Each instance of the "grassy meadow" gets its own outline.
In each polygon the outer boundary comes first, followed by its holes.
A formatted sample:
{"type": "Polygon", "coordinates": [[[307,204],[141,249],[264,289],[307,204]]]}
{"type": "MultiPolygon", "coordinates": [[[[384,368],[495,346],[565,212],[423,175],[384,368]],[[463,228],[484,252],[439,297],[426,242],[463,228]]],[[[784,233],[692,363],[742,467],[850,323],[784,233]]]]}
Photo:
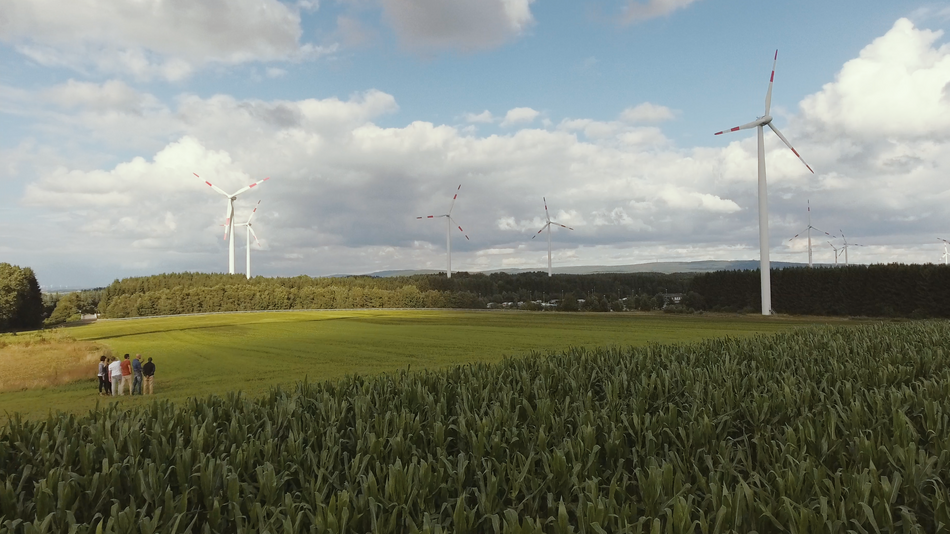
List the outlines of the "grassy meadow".
{"type": "Polygon", "coordinates": [[[0,415],[18,412],[31,417],[45,416],[51,409],[81,413],[112,400],[131,406],[146,403],[148,398],[109,399],[96,395],[95,359],[89,352],[99,350],[117,355],[140,353],[156,362],[156,397],[175,401],[238,390],[255,397],[275,385],[287,385],[300,380],[319,381],[354,374],[375,374],[402,369],[432,369],[470,362],[496,362],[507,356],[563,350],[572,347],[623,346],[693,341],[722,336],[743,337],[758,333],[771,333],[815,323],[849,323],[845,320],[749,316],[681,316],[628,313],[593,314],[535,313],[510,311],[357,310],[337,311],[242,313],[103,321],[49,333],[0,336],[0,366],[45,376],[31,376],[0,393],[0,415]],[[28,351],[21,348],[31,336],[57,337],[41,351],[28,351]],[[87,365],[86,378],[62,386],[63,379],[82,376],[82,367],[87,365]]]}

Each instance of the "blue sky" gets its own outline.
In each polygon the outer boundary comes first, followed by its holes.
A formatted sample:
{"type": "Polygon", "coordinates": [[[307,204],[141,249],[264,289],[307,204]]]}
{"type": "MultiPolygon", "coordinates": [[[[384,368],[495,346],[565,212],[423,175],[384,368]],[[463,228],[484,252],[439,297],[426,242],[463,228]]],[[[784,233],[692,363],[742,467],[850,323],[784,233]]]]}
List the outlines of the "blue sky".
{"type": "MultiPolygon", "coordinates": [[[[273,179],[235,202],[238,221],[261,199],[256,225],[263,246],[252,250],[255,275],[362,273],[392,269],[443,268],[444,227],[414,216],[444,211],[458,183],[464,184],[454,213],[472,239],[453,242],[453,267],[464,270],[543,267],[547,250],[529,237],[543,224],[542,195],[547,197],[555,218],[576,228],[554,235],[555,265],[628,264],[645,260],[757,259],[754,132],[715,137],[711,133],[760,116],[774,49],[780,49],[773,99],[775,122],[817,172],[812,176],[771,134],[767,134],[772,258],[785,261],[805,261],[805,244],[790,238],[805,226],[804,204],[811,200],[814,226],[852,236],[865,247],[851,249],[855,262],[940,261],[939,237],[950,237],[945,145],[950,139],[950,108],[942,90],[950,80],[950,55],[943,32],[950,21],[950,4],[938,2],[776,2],[684,0],[550,2],[542,0],[344,0],[296,3],[273,0],[107,2],[103,0],[5,0],[0,26],[0,193],[7,201],[0,209],[0,260],[34,267],[43,285],[105,285],[115,278],[169,271],[223,271],[227,268],[220,201],[191,171],[231,191],[268,175],[273,179]]],[[[834,262],[832,248],[822,241],[815,261],[834,262]]],[[[237,233],[238,266],[243,270],[244,236],[237,233]]]]}

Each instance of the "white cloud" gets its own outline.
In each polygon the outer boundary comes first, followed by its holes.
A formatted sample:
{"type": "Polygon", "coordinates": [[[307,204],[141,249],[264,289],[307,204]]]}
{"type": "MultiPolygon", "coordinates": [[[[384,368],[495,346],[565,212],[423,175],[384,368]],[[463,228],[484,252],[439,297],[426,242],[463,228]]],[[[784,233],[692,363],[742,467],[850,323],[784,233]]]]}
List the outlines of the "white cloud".
{"type": "Polygon", "coordinates": [[[530,8],[531,0],[381,0],[386,18],[403,44],[409,48],[428,50],[448,48],[466,51],[494,48],[523,33],[534,21],[530,8]]]}
{"type": "Polygon", "coordinates": [[[843,134],[856,139],[871,139],[892,136],[923,138],[938,136],[945,139],[950,133],[950,46],[934,44],[942,37],[942,32],[918,29],[907,19],[899,19],[889,32],[863,49],[858,57],[845,63],[834,82],[825,85],[821,91],[804,99],[801,105],[804,120],[825,130],[830,134],[843,134]]]}
{"type": "Polygon", "coordinates": [[[624,22],[636,22],[663,16],[667,15],[679,9],[685,8],[697,0],[630,0],[623,12],[624,22]]]}
{"type": "Polygon", "coordinates": [[[629,123],[655,123],[670,120],[675,117],[675,113],[670,109],[664,106],[646,102],[633,107],[625,109],[620,116],[621,121],[629,123]]]}
{"type": "Polygon", "coordinates": [[[541,113],[529,107],[520,107],[518,108],[513,108],[506,113],[505,117],[501,122],[501,126],[511,126],[519,124],[532,123],[541,113]]]}
{"type": "Polygon", "coordinates": [[[466,113],[464,118],[467,122],[474,123],[491,123],[495,120],[491,112],[487,110],[477,114],[473,113],[466,113]]]}
{"type": "Polygon", "coordinates": [[[331,53],[335,50],[332,46],[325,48],[301,43],[300,17],[296,10],[276,0],[212,0],[200,2],[148,0],[134,2],[103,0],[76,0],[68,2],[53,0],[7,0],[4,5],[0,26],[0,41],[14,44],[19,51],[42,65],[81,69],[93,68],[106,73],[130,73],[140,79],[160,78],[178,80],[188,76],[193,70],[209,63],[236,64],[251,61],[283,61],[308,59],[331,53]]]}
{"type": "MultiPolygon", "coordinates": [[[[260,198],[259,227],[270,248],[256,257],[261,274],[325,274],[405,268],[444,268],[444,226],[414,217],[446,210],[459,183],[463,184],[452,214],[472,239],[453,240],[453,266],[463,270],[514,265],[543,267],[544,244],[530,238],[545,221],[541,197],[546,195],[553,219],[576,230],[558,231],[554,246],[562,264],[619,264],[658,259],[754,258],[757,254],[756,141],[754,135],[736,136],[727,147],[678,148],[655,126],[638,126],[619,120],[566,119],[550,130],[535,128],[539,115],[531,108],[504,116],[515,122],[507,134],[480,135],[473,130],[420,121],[382,127],[380,117],[399,108],[393,96],[373,90],[343,99],[245,100],[226,95],[181,95],[168,107],[120,82],[93,84],[70,82],[34,94],[42,128],[60,131],[66,138],[103,137],[106,130],[148,137],[150,146],[106,165],[94,159],[70,158],[35,142],[1,154],[2,170],[26,188],[19,205],[36,227],[29,240],[10,230],[11,250],[55,249],[73,257],[115,265],[133,261],[147,271],[223,269],[225,248],[219,232],[224,202],[190,173],[195,172],[228,190],[268,175],[273,179],[236,203],[239,218],[260,198]]],[[[766,135],[773,259],[804,261],[800,243],[787,241],[804,227],[806,200],[811,199],[813,225],[831,231],[841,228],[867,247],[853,250],[852,261],[906,261],[940,257],[935,238],[950,216],[950,196],[945,177],[950,171],[950,141],[944,121],[950,102],[934,95],[934,83],[950,54],[930,33],[900,23],[843,67],[836,80],[802,102],[800,112],[778,126],[819,173],[813,176],[771,132],[766,135]],[[867,123],[887,124],[891,89],[924,96],[898,104],[928,136],[902,125],[869,135],[867,123]],[[878,88],[860,87],[865,72],[888,72],[878,88]]],[[[29,95],[0,88],[0,101],[6,108],[31,102],[29,95]]],[[[830,261],[830,249],[816,253],[815,261],[830,261]]]]}

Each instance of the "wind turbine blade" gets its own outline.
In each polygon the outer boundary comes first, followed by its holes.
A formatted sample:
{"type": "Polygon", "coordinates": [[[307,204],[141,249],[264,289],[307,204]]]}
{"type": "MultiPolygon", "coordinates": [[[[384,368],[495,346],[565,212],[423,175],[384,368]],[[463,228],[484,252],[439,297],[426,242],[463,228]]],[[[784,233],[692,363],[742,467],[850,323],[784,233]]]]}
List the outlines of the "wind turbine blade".
{"type": "Polygon", "coordinates": [[[793,241],[801,235],[801,233],[794,235],[793,237],[789,239],[789,242],[793,241]]]}
{"type": "Polygon", "coordinates": [[[573,230],[573,228],[567,226],[562,224],[551,221],[553,222],[551,223],[569,230],[573,230]]]}
{"type": "Polygon", "coordinates": [[[767,116],[769,115],[771,102],[772,90],[774,80],[774,76],[775,68],[777,61],[777,56],[778,50],[776,50],[773,63],[773,67],[768,88],[765,103],[765,111],[764,115],[767,116]]]}
{"type": "Polygon", "coordinates": [[[814,173],[814,172],[801,156],[792,146],[790,143],[778,129],[769,121],[768,125],[771,129],[792,151],[802,162],[810,172],[814,173]]]}
{"type": "Polygon", "coordinates": [[[748,129],[756,127],[761,125],[761,120],[757,120],[755,121],[725,130],[717,132],[713,135],[720,135],[725,133],[738,131],[744,129],[748,129]]]}
{"type": "Polygon", "coordinates": [[[271,178],[267,177],[254,183],[247,186],[239,190],[231,196],[237,196],[245,192],[270,179],[271,178]]]}
{"type": "Polygon", "coordinates": [[[532,236],[532,240],[533,239],[543,232],[545,229],[549,227],[551,223],[549,222],[541,228],[536,234],[532,236]]]}
{"type": "Polygon", "coordinates": [[[256,212],[261,201],[259,200],[257,204],[254,208],[247,221],[245,224],[248,225],[250,224],[252,218],[256,212]]]}
{"type": "MultiPolygon", "coordinates": [[[[205,183],[217,192],[218,192],[227,197],[228,197],[232,196],[228,194],[220,188],[205,180],[205,183]]],[[[200,179],[200,176],[195,173],[192,174],[194,175],[200,179]]]]}
{"type": "Polygon", "coordinates": [[[450,221],[454,224],[456,225],[460,232],[464,235],[467,240],[470,240],[469,237],[458,223],[453,219],[449,216],[448,216],[450,221]]]}
{"type": "Polygon", "coordinates": [[[546,199],[544,196],[543,199],[544,204],[546,219],[549,224],[551,221],[549,215],[548,208],[546,203],[546,199]]]}
{"type": "Polygon", "coordinates": [[[454,204],[456,200],[458,195],[458,191],[459,191],[461,187],[461,183],[458,187],[456,192],[452,200],[450,205],[450,209],[448,211],[448,215],[450,215],[453,208],[454,208],[454,204]]]}
{"type": "Polygon", "coordinates": [[[430,215],[426,216],[421,216],[415,217],[418,219],[431,219],[436,218],[447,217],[447,215],[430,215]]]}
{"type": "Polygon", "coordinates": [[[233,209],[233,204],[229,201],[227,209],[226,218],[225,224],[224,240],[227,240],[231,224],[230,225],[233,209]]]}
{"type": "Polygon", "coordinates": [[[248,229],[253,237],[254,235],[255,240],[259,247],[261,246],[258,238],[252,227],[248,227],[248,229]]]}

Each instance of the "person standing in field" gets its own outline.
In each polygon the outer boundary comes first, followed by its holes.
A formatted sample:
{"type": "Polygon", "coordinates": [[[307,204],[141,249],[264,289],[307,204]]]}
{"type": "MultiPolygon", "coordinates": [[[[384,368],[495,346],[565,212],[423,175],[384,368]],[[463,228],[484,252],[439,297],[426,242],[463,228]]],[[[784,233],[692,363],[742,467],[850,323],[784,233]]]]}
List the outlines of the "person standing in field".
{"type": "Polygon", "coordinates": [[[137,390],[138,395],[142,395],[143,376],[143,372],[141,360],[141,355],[138,353],[131,363],[133,378],[131,390],[131,394],[135,395],[137,390]]]}
{"type": "Polygon", "coordinates": [[[145,394],[149,395],[153,394],[153,385],[154,381],[155,365],[152,361],[152,357],[149,357],[147,362],[143,366],[144,382],[144,386],[145,394]]]}
{"type": "Polygon", "coordinates": [[[110,392],[112,396],[121,395],[122,373],[121,363],[117,359],[113,359],[108,368],[109,375],[111,379],[111,383],[110,392]]]}
{"type": "Polygon", "coordinates": [[[108,380],[106,376],[107,372],[107,367],[106,356],[102,355],[99,362],[97,375],[98,381],[98,392],[101,397],[107,393],[107,388],[108,380]]]}
{"type": "Polygon", "coordinates": [[[126,385],[128,386],[129,394],[132,395],[132,369],[129,354],[125,354],[124,358],[121,362],[121,374],[122,374],[120,386],[120,395],[123,395],[122,390],[126,389],[126,385]]]}

